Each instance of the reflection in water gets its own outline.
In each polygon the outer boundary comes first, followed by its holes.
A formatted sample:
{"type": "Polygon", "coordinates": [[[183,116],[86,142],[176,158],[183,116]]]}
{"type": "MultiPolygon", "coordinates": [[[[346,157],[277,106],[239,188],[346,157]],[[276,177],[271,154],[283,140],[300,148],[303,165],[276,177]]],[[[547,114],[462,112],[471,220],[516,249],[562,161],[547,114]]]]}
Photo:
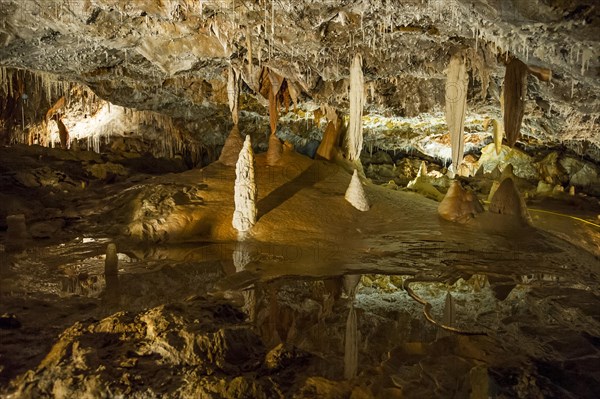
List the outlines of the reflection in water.
{"type": "Polygon", "coordinates": [[[353,378],[357,375],[358,363],[358,342],[357,319],[354,303],[355,302],[357,286],[360,281],[361,275],[345,275],[343,279],[344,289],[350,300],[350,307],[348,317],[346,323],[344,354],[344,378],[349,379],[353,378]]]}
{"type": "MultiPolygon", "coordinates": [[[[252,260],[251,248],[246,240],[242,239],[238,241],[232,254],[233,262],[235,269],[237,273],[244,271],[246,267],[252,260]]],[[[244,299],[244,304],[242,310],[247,314],[249,322],[254,322],[256,318],[256,293],[253,287],[242,290],[242,295],[244,299]]]]}

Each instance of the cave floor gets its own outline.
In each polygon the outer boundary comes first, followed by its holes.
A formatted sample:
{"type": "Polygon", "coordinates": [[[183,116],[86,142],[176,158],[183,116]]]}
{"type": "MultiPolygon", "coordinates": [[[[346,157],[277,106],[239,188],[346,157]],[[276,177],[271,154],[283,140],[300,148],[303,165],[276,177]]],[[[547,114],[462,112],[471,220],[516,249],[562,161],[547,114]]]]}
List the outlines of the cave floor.
{"type": "Polygon", "coordinates": [[[351,176],[347,168],[289,153],[278,166],[267,167],[263,153],[257,156],[258,224],[241,240],[231,227],[234,169],[218,164],[179,173],[129,176],[107,184],[97,181],[79,185],[78,160],[45,160],[44,165],[69,177],[71,186],[29,187],[13,183],[18,169],[43,166],[35,156],[18,162],[3,153],[0,181],[5,207],[11,198],[39,208],[38,220],[62,218],[65,226],[48,237],[13,243],[1,231],[0,302],[0,393],[20,397],[52,396],[213,397],[542,397],[592,398],[600,396],[600,228],[567,216],[572,215],[591,222],[598,209],[574,208],[564,203],[539,202],[532,209],[533,226],[522,226],[502,215],[484,213],[465,226],[439,220],[436,203],[417,194],[366,184],[365,189],[373,207],[367,212],[356,211],[343,198],[351,176]],[[104,252],[108,242],[116,242],[120,260],[118,277],[104,275],[104,252]],[[450,333],[426,320],[424,308],[434,320],[458,330],[450,333]],[[352,282],[361,279],[354,294],[352,282]],[[345,380],[344,372],[357,376],[345,380]]]}

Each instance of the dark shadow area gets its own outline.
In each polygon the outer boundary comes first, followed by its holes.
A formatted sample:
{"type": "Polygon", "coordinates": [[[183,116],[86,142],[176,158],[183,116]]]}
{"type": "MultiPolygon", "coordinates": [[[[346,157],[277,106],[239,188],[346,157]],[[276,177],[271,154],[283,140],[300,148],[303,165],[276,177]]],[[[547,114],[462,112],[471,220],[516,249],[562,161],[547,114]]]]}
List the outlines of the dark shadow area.
{"type": "Polygon", "coordinates": [[[291,198],[302,189],[313,186],[325,178],[325,173],[321,168],[319,163],[314,163],[308,168],[295,178],[289,182],[275,189],[264,198],[258,202],[258,219],[259,219],[271,211],[291,198]]]}

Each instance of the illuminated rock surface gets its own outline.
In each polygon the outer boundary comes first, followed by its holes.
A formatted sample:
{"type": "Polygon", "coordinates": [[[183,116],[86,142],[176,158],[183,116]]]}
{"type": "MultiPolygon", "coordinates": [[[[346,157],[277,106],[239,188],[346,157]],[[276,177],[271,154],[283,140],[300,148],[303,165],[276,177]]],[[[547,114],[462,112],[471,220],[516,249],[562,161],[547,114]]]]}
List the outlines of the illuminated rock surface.
{"type": "Polygon", "coordinates": [[[0,0],[0,397],[267,398],[599,398],[600,262],[600,19],[595,1],[317,1],[0,0]],[[366,213],[352,210],[345,198],[346,191],[372,206],[366,213]],[[253,141],[243,149],[242,133],[253,141]]]}

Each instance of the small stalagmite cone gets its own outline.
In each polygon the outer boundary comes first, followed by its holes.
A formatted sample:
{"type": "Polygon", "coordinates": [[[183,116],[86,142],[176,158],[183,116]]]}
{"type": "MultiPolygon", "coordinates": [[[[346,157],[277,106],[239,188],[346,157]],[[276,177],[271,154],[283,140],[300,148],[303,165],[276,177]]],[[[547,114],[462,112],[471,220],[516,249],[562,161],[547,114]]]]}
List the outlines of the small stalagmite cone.
{"type": "Polygon", "coordinates": [[[350,183],[348,188],[345,194],[345,199],[353,206],[357,209],[361,211],[368,211],[370,208],[364,189],[360,180],[358,174],[357,170],[355,169],[350,183]]]}
{"type": "Polygon", "coordinates": [[[491,199],[489,207],[489,212],[513,216],[520,219],[523,223],[528,224],[530,223],[531,219],[524,200],[517,188],[512,178],[508,177],[501,182],[491,199]]]}
{"type": "Polygon", "coordinates": [[[109,243],[106,250],[105,265],[105,275],[114,275],[118,274],[118,261],[117,248],[114,243],[109,243]]]}

